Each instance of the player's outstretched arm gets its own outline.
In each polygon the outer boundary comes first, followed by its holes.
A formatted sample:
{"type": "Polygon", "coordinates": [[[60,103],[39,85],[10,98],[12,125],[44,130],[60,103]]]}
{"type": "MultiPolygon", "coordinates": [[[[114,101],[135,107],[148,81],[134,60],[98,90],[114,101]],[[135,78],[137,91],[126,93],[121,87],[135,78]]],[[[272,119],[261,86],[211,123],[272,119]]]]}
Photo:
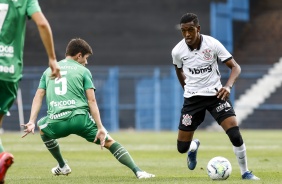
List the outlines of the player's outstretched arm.
{"type": "Polygon", "coordinates": [[[32,15],[33,22],[34,21],[37,26],[40,36],[46,51],[48,56],[49,62],[49,67],[50,67],[52,71],[51,76],[52,79],[61,77],[60,73],[60,69],[56,59],[55,51],[54,46],[52,31],[48,21],[42,12],[37,12],[32,15]]]}
{"type": "Polygon", "coordinates": [[[22,137],[22,138],[29,134],[29,133],[33,133],[34,135],[35,124],[37,117],[42,105],[42,101],[45,95],[45,90],[43,89],[37,89],[36,93],[34,97],[31,109],[30,118],[28,123],[26,124],[24,124],[20,125],[24,127],[24,131],[25,133],[22,137]]]}

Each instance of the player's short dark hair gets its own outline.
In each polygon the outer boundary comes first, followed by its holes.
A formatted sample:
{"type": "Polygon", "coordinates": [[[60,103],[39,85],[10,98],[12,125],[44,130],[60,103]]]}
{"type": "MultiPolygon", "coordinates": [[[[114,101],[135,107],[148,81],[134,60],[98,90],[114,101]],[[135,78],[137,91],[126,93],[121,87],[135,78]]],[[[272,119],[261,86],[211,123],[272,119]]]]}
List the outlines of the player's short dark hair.
{"type": "Polygon", "coordinates": [[[80,38],[75,38],[71,40],[68,44],[66,50],[66,56],[74,56],[79,53],[83,54],[81,55],[83,56],[87,54],[91,55],[93,54],[91,46],[84,40],[80,38]]]}
{"type": "Polygon", "coordinates": [[[187,22],[192,22],[197,26],[199,25],[199,21],[197,15],[193,13],[187,13],[183,15],[180,20],[180,24],[189,23],[187,22]]]}

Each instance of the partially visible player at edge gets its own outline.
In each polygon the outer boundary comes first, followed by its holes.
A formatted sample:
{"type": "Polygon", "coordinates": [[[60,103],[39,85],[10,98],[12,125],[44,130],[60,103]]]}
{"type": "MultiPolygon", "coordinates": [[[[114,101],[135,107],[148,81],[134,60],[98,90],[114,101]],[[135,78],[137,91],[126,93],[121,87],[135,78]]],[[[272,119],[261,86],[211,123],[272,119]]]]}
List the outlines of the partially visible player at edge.
{"type": "MultiPolygon", "coordinates": [[[[0,90],[1,97],[0,104],[0,128],[2,127],[3,117],[6,114],[16,98],[20,79],[22,78],[23,62],[23,54],[25,38],[26,22],[27,17],[32,19],[36,24],[42,41],[47,53],[49,61],[49,65],[52,70],[51,77],[53,78],[60,77],[60,70],[56,58],[54,48],[52,32],[48,22],[42,12],[37,0],[0,0],[0,13],[1,17],[0,22],[0,90]]],[[[4,180],[7,170],[13,162],[13,155],[4,151],[1,140],[0,141],[0,183],[4,183],[4,180]]]]}
{"type": "Polygon", "coordinates": [[[75,134],[84,138],[89,142],[99,144],[103,147],[107,148],[119,162],[123,164],[132,170],[138,179],[155,177],[155,175],[143,171],[137,166],[127,150],[119,143],[117,142],[108,134],[101,121],[100,114],[95,96],[95,89],[90,71],[85,67],[88,58],[92,53],[92,49],[87,42],[78,38],[70,41],[66,50],[66,58],[58,63],[61,69],[62,78],[59,80],[51,81],[48,77],[51,71],[48,68],[43,74],[32,104],[30,119],[28,123],[24,125],[26,134],[22,136],[24,137],[30,132],[34,133],[35,124],[43,99],[46,93],[46,100],[48,107],[47,116],[40,119],[37,124],[40,130],[41,138],[49,151],[58,162],[58,166],[54,167],[51,171],[54,175],[67,175],[71,173],[71,169],[70,168],[61,155],[59,145],[56,139],[65,137],[71,134],[75,134]]]}
{"type": "Polygon", "coordinates": [[[213,117],[224,130],[228,136],[233,146],[233,150],[239,163],[242,179],[249,180],[260,180],[248,170],[247,163],[246,147],[244,143],[239,129],[238,124],[234,110],[229,99],[230,91],[241,71],[241,69],[232,56],[220,42],[211,36],[200,34],[200,25],[197,15],[190,13],[186,13],[181,17],[180,24],[181,33],[184,38],[172,49],[172,57],[178,79],[184,90],[184,102],[182,107],[178,133],[177,146],[179,152],[184,153],[188,152],[187,164],[189,169],[192,170],[196,167],[197,162],[196,158],[198,149],[201,142],[197,139],[193,139],[194,132],[203,121],[205,117],[205,111],[208,110],[213,117]],[[231,69],[230,75],[225,85],[223,87],[220,80],[220,75],[218,67],[218,61],[224,64],[231,69]]]}

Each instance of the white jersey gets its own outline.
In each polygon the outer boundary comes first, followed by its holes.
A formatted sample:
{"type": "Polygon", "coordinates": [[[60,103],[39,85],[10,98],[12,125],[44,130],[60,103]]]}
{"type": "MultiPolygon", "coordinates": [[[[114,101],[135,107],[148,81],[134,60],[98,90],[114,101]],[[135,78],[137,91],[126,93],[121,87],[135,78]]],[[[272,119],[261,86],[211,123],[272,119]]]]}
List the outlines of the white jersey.
{"type": "Polygon", "coordinates": [[[185,76],[184,97],[187,98],[194,96],[215,96],[217,91],[222,87],[220,78],[220,74],[217,62],[219,61],[223,63],[231,59],[233,57],[220,42],[214,38],[210,36],[205,35],[201,35],[201,43],[199,48],[192,50],[186,43],[184,38],[173,48],[172,53],[173,64],[177,66],[178,68],[182,68],[185,76]]]}

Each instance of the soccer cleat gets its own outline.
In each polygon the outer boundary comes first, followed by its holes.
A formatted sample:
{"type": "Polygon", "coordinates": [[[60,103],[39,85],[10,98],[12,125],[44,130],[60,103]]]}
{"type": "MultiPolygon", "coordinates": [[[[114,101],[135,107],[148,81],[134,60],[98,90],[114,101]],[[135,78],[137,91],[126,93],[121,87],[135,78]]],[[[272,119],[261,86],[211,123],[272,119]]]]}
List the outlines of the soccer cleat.
{"type": "Polygon", "coordinates": [[[13,163],[14,158],[12,154],[6,152],[2,152],[0,155],[0,184],[3,184],[4,182],[5,176],[8,169],[13,163]]]}
{"type": "Polygon", "coordinates": [[[71,173],[71,169],[70,168],[66,163],[63,168],[59,168],[61,167],[59,165],[53,168],[52,168],[51,172],[55,175],[57,176],[60,175],[66,175],[66,176],[71,173]]]}
{"type": "Polygon", "coordinates": [[[200,141],[197,139],[192,140],[196,142],[197,146],[196,150],[192,151],[194,152],[190,151],[188,152],[187,163],[188,167],[190,170],[194,170],[197,164],[197,152],[200,145],[200,141]]]}
{"type": "Polygon", "coordinates": [[[148,178],[152,178],[156,176],[153,174],[148,173],[144,171],[137,171],[136,176],[138,179],[143,179],[144,177],[144,179],[148,178]]]}
{"type": "Polygon", "coordinates": [[[242,175],[242,179],[245,180],[260,180],[260,178],[256,177],[253,173],[252,175],[252,171],[247,171],[242,175]]]}

